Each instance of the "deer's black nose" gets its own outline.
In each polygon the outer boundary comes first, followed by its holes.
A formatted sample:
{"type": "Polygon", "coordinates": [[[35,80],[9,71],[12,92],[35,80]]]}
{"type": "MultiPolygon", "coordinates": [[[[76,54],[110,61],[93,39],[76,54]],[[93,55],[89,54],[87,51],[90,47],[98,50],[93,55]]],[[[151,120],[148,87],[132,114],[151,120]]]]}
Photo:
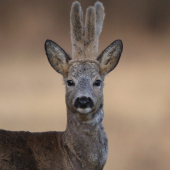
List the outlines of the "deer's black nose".
{"type": "Polygon", "coordinates": [[[77,109],[78,107],[81,108],[93,107],[93,102],[91,98],[89,97],[88,97],[82,96],[84,97],[77,98],[74,105],[77,109]]]}

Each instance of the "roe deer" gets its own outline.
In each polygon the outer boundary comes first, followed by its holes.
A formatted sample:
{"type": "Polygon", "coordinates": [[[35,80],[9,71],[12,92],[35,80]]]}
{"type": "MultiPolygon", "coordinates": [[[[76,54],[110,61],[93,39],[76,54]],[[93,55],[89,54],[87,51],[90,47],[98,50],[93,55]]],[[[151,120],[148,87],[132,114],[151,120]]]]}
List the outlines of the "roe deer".
{"type": "Polygon", "coordinates": [[[48,59],[51,65],[58,73],[62,74],[66,87],[67,124],[66,130],[63,132],[47,132],[39,133],[21,132],[16,132],[1,130],[0,133],[0,170],[102,170],[106,162],[108,151],[108,141],[102,123],[104,114],[103,109],[103,88],[105,75],[114,69],[118,63],[123,49],[123,45],[121,40],[117,40],[112,43],[97,57],[99,36],[102,30],[103,21],[105,16],[103,4],[97,1],[93,7],[88,7],[86,12],[85,25],[83,23],[83,15],[80,4],[76,1],[72,5],[70,17],[72,50],[72,57],[69,56],[61,47],[51,40],[47,40],[45,43],[45,48],[48,59]]]}

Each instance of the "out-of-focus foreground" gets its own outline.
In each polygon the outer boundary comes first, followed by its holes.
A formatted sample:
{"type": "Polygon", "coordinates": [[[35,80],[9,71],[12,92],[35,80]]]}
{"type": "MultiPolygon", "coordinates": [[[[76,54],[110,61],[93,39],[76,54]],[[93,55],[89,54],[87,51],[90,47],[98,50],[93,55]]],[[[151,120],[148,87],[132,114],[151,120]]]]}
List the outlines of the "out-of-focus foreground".
{"type": "MultiPolygon", "coordinates": [[[[141,1],[127,0],[120,1],[116,0],[105,0],[103,3],[105,7],[106,16],[102,33],[100,37],[99,52],[103,50],[113,41],[117,39],[122,39],[124,46],[124,50],[120,61],[116,69],[107,76],[105,82],[104,95],[105,103],[104,107],[105,113],[104,125],[109,139],[109,151],[108,160],[104,170],[170,170],[170,67],[170,1],[166,0],[145,0],[141,1]]],[[[0,129],[13,130],[38,131],[60,131],[65,130],[66,124],[65,90],[61,76],[52,69],[47,60],[44,49],[44,43],[46,39],[51,39],[56,42],[64,49],[71,54],[69,17],[72,0],[63,1],[55,0],[24,0],[1,0],[0,3],[0,129]]],[[[84,13],[87,7],[94,4],[94,0],[80,0],[84,13]]]]}

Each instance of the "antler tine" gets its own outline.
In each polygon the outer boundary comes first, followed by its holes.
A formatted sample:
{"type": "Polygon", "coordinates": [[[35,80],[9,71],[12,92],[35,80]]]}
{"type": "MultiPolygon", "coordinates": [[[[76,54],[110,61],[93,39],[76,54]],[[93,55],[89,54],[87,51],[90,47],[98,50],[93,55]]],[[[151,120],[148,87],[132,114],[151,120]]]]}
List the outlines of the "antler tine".
{"type": "Polygon", "coordinates": [[[88,7],[86,11],[85,28],[85,39],[84,43],[85,47],[85,57],[88,58],[95,59],[97,55],[96,52],[98,45],[96,44],[98,44],[96,34],[96,15],[95,8],[93,7],[88,7]]]}
{"type": "Polygon", "coordinates": [[[99,37],[102,30],[104,18],[105,18],[104,7],[102,3],[100,2],[96,2],[94,6],[96,10],[96,24],[97,36],[99,37]]]}
{"type": "Polygon", "coordinates": [[[85,47],[85,57],[87,58],[96,59],[98,52],[98,41],[101,31],[102,31],[103,23],[105,16],[103,4],[100,2],[96,2],[94,6],[95,7],[91,7],[87,8],[86,14],[85,29],[85,43],[84,41],[85,47]]]}
{"type": "Polygon", "coordinates": [[[83,14],[80,3],[76,1],[72,4],[70,16],[71,33],[72,50],[72,55],[73,59],[79,59],[80,57],[84,52],[84,40],[83,36],[84,32],[83,18],[83,14]]]}

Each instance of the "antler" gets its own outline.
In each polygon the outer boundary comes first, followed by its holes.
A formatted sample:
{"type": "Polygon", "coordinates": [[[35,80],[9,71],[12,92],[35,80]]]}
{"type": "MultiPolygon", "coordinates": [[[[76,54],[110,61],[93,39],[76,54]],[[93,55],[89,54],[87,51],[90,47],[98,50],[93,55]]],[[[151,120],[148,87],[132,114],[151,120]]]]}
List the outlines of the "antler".
{"type": "Polygon", "coordinates": [[[84,47],[84,40],[83,36],[84,32],[84,28],[82,27],[84,27],[83,23],[82,19],[83,21],[83,13],[81,9],[81,6],[79,2],[76,1],[72,4],[70,16],[71,33],[72,50],[72,58],[74,59],[78,59],[80,55],[81,56],[83,55],[84,47]]]}
{"type": "Polygon", "coordinates": [[[83,20],[83,12],[82,12],[80,3],[76,1],[76,2],[73,3],[71,10],[70,18],[71,30],[72,53],[72,59],[76,60],[77,59],[95,59],[97,58],[98,48],[98,41],[100,34],[102,30],[103,21],[105,16],[104,9],[102,3],[98,2],[95,3],[94,7],[88,7],[86,11],[85,27],[85,31],[84,29],[83,20]]]}

